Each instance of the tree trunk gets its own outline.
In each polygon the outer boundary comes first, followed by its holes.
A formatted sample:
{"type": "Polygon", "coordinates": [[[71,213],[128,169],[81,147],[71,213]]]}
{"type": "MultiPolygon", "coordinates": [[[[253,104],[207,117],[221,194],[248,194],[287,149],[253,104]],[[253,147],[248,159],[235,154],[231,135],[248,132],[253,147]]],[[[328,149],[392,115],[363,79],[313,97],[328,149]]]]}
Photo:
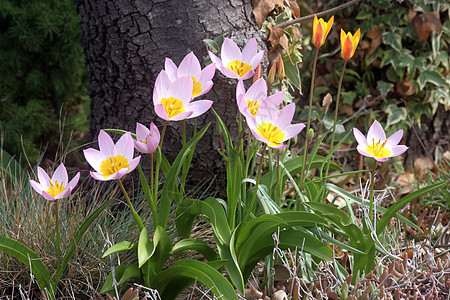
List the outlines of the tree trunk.
{"type": "MultiPolygon", "coordinates": [[[[165,57],[169,57],[178,65],[186,54],[193,50],[201,62],[208,53],[202,39],[213,39],[222,34],[231,38],[241,46],[251,38],[255,36],[259,42],[259,49],[265,49],[260,32],[255,23],[251,12],[252,8],[250,0],[194,0],[190,1],[170,0],[166,1],[122,0],[113,1],[91,0],[74,0],[81,16],[81,26],[83,33],[82,43],[85,50],[86,61],[90,82],[88,91],[91,98],[91,138],[95,141],[100,129],[109,128],[116,128],[135,132],[136,121],[148,126],[153,121],[161,129],[164,120],[158,118],[154,112],[152,97],[153,87],[156,77],[163,67],[165,57]]],[[[197,146],[190,173],[191,184],[196,184],[217,177],[213,186],[216,190],[224,186],[225,174],[223,160],[216,150],[220,144],[214,117],[210,111],[196,119],[199,129],[209,122],[214,124],[197,146]]],[[[213,107],[222,117],[235,137],[237,129],[236,119],[238,115],[235,100],[235,90],[236,82],[225,78],[216,71],[213,89],[201,99],[214,100],[213,107]]],[[[172,162],[181,148],[181,122],[170,122],[165,136],[163,151],[172,162]]],[[[190,120],[187,125],[188,135],[192,133],[194,121],[190,120]]],[[[142,164],[144,168],[150,164],[145,157],[142,164]]]]}

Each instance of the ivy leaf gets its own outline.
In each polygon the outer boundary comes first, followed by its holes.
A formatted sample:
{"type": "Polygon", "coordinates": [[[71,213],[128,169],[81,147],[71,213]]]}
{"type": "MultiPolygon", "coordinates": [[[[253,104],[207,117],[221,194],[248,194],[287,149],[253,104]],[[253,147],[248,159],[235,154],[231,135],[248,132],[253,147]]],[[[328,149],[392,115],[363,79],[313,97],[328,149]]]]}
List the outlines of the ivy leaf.
{"type": "Polygon", "coordinates": [[[389,8],[391,5],[391,1],[389,0],[371,0],[371,3],[375,6],[379,8],[384,9],[389,8]]]}
{"type": "Polygon", "coordinates": [[[394,85],[395,84],[383,81],[378,81],[377,84],[377,89],[380,91],[383,98],[384,98],[385,100],[387,95],[394,85]]]}
{"type": "Polygon", "coordinates": [[[415,102],[408,102],[408,106],[410,114],[411,114],[413,119],[420,125],[421,124],[420,120],[422,115],[426,115],[427,117],[431,119],[432,117],[432,111],[430,105],[424,104],[426,103],[419,102],[413,101],[415,102]]]}
{"type": "Polygon", "coordinates": [[[395,104],[391,104],[390,106],[389,104],[385,110],[385,112],[388,114],[386,127],[388,127],[392,125],[400,122],[404,120],[406,120],[407,116],[406,108],[404,107],[399,107],[395,104]]]}
{"type": "Polygon", "coordinates": [[[399,56],[399,53],[391,49],[384,51],[381,63],[381,67],[391,64],[395,71],[398,72],[398,69],[396,68],[400,67],[400,62],[401,60],[399,56]]]}
{"type": "Polygon", "coordinates": [[[446,84],[445,80],[440,73],[436,72],[437,71],[427,70],[429,71],[422,72],[417,79],[417,83],[418,83],[420,89],[422,90],[426,84],[426,83],[430,83],[437,86],[445,86],[446,84]]]}
{"type": "Polygon", "coordinates": [[[285,74],[288,80],[297,88],[301,91],[301,80],[299,71],[298,64],[300,60],[298,56],[294,54],[290,56],[290,59],[287,55],[283,55],[283,61],[285,69],[285,74]]]}
{"type": "Polygon", "coordinates": [[[390,31],[386,32],[385,31],[382,35],[382,40],[385,45],[388,45],[398,52],[401,52],[402,49],[401,36],[400,34],[390,31]]]}
{"type": "Polygon", "coordinates": [[[425,69],[426,62],[426,58],[423,56],[414,57],[414,56],[408,53],[405,53],[400,56],[401,57],[400,64],[398,64],[402,67],[406,67],[411,78],[415,76],[413,76],[416,72],[416,70],[420,71],[424,71],[425,69]]]}

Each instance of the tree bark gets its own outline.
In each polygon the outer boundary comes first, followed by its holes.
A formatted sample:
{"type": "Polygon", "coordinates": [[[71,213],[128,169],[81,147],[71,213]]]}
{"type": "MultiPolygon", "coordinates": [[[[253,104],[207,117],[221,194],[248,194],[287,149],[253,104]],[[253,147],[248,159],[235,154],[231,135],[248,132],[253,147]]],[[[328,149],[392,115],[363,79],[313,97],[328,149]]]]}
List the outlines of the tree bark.
{"type": "MultiPolygon", "coordinates": [[[[153,86],[157,75],[163,68],[165,57],[169,57],[178,65],[186,54],[193,50],[201,62],[208,53],[202,39],[213,39],[222,34],[231,38],[241,46],[254,36],[258,39],[260,49],[265,49],[261,34],[254,22],[250,0],[194,0],[190,1],[170,0],[166,1],[128,0],[105,1],[101,0],[74,0],[81,16],[82,40],[90,82],[88,92],[91,98],[91,138],[95,141],[100,129],[116,128],[135,132],[136,121],[148,126],[153,121],[161,129],[163,122],[154,112],[152,98],[153,86]]],[[[218,189],[224,186],[225,172],[223,160],[216,150],[220,144],[213,114],[209,112],[196,119],[199,128],[210,122],[214,124],[197,146],[190,174],[191,184],[196,184],[216,177],[214,188],[218,189]]],[[[214,100],[213,107],[222,117],[232,133],[237,136],[237,108],[235,102],[235,81],[226,79],[216,71],[213,88],[203,99],[214,100]]],[[[181,122],[170,122],[164,141],[163,152],[168,158],[172,162],[181,148],[181,122]]],[[[189,137],[192,132],[194,120],[189,120],[187,127],[189,137]]],[[[144,168],[150,164],[144,159],[143,164],[144,168]]]]}

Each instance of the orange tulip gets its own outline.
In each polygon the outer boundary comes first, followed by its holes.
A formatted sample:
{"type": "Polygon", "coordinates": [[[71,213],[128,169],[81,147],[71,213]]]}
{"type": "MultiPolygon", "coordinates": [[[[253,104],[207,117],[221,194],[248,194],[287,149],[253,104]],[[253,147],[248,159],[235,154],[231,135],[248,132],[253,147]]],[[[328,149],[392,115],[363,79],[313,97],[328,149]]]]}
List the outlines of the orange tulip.
{"type": "Polygon", "coordinates": [[[341,29],[340,39],[341,43],[341,57],[345,60],[347,61],[354,55],[355,51],[360,39],[360,29],[357,30],[354,36],[350,33],[351,32],[346,33],[341,29]]]}
{"type": "Polygon", "coordinates": [[[320,48],[325,42],[325,40],[330,31],[333,24],[334,18],[334,16],[331,17],[328,22],[325,22],[321,17],[319,20],[315,14],[313,24],[313,28],[312,43],[317,47],[315,48],[320,48]]]}

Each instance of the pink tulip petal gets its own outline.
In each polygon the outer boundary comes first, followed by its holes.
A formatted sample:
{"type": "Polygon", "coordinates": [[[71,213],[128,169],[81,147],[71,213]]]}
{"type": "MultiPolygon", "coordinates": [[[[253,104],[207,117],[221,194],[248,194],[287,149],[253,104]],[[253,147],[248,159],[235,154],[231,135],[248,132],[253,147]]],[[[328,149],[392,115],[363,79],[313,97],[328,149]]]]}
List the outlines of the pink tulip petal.
{"type": "Polygon", "coordinates": [[[153,139],[154,138],[149,138],[147,141],[146,147],[147,152],[145,153],[154,153],[156,150],[159,144],[159,140],[153,139]]]}
{"type": "Polygon", "coordinates": [[[127,168],[123,168],[121,169],[115,173],[112,174],[107,178],[111,180],[120,179],[124,176],[129,172],[129,169],[127,168]]]}
{"type": "Polygon", "coordinates": [[[368,144],[366,138],[358,129],[354,127],[353,130],[354,135],[356,140],[358,144],[365,148],[366,148],[368,144]]]}
{"type": "Polygon", "coordinates": [[[209,110],[213,103],[213,101],[209,100],[196,100],[198,101],[190,102],[188,105],[186,109],[189,111],[192,111],[192,115],[191,115],[187,118],[193,118],[198,116],[204,113],[208,110],[209,110]]]}
{"type": "Polygon", "coordinates": [[[80,173],[79,171],[69,183],[68,183],[67,187],[69,187],[73,190],[78,183],[80,178],[80,173]]]}
{"type": "Polygon", "coordinates": [[[38,178],[40,183],[44,189],[46,189],[50,188],[50,178],[46,172],[40,167],[39,166],[37,167],[38,173],[38,178]]]}
{"type": "Polygon", "coordinates": [[[357,148],[356,148],[359,153],[364,156],[370,157],[374,157],[374,156],[366,152],[367,146],[358,145],[357,148]]]}
{"type": "Polygon", "coordinates": [[[114,143],[112,139],[105,131],[101,130],[100,131],[98,137],[99,150],[103,153],[105,157],[110,157],[115,155],[114,152],[114,143]]]}
{"type": "Polygon", "coordinates": [[[180,64],[177,73],[177,77],[185,76],[185,75],[194,77],[199,80],[201,73],[201,67],[198,59],[193,52],[190,52],[190,53],[186,55],[180,64]]]}
{"type": "Polygon", "coordinates": [[[160,139],[160,133],[156,125],[152,122],[150,125],[150,133],[154,139],[155,140],[159,143],[160,139]]]}
{"type": "Polygon", "coordinates": [[[137,151],[141,153],[147,153],[148,149],[147,148],[147,144],[144,143],[139,141],[134,140],[134,146],[136,150],[137,151]]]}
{"type": "Polygon", "coordinates": [[[242,62],[248,63],[249,65],[252,59],[257,53],[257,42],[255,38],[253,36],[247,43],[243,49],[242,54],[242,62]]]}
{"type": "Polygon", "coordinates": [[[223,66],[223,64],[221,60],[222,59],[220,59],[210,51],[208,51],[208,54],[211,60],[215,65],[218,69],[221,66],[223,66]]]}
{"type": "Polygon", "coordinates": [[[186,111],[181,113],[174,116],[175,117],[170,118],[170,121],[179,121],[184,120],[190,118],[190,117],[193,113],[192,111],[188,110],[186,111]]]}
{"type": "Polygon", "coordinates": [[[201,96],[209,92],[213,86],[213,82],[210,80],[205,82],[199,82],[201,83],[201,87],[202,91],[197,95],[194,98],[201,96]]]}
{"type": "Polygon", "coordinates": [[[168,76],[168,77],[172,82],[176,80],[177,78],[177,67],[173,61],[169,58],[166,58],[165,61],[165,66],[164,70],[165,70],[168,76]]]}
{"type": "Polygon", "coordinates": [[[94,169],[98,172],[100,171],[100,166],[102,161],[106,160],[106,159],[105,155],[101,152],[97,150],[92,148],[88,148],[88,149],[83,150],[84,155],[86,160],[91,166],[94,169]]]}
{"type": "Polygon", "coordinates": [[[388,157],[378,158],[374,157],[375,160],[381,162],[386,162],[388,159],[388,157]]]}
{"type": "Polygon", "coordinates": [[[404,145],[397,145],[399,146],[395,146],[390,150],[392,151],[390,155],[390,157],[394,157],[402,154],[407,150],[410,148],[404,145]]]}
{"type": "Polygon", "coordinates": [[[249,71],[241,77],[244,81],[245,80],[250,78],[256,73],[252,70],[249,71]]]}
{"type": "Polygon", "coordinates": [[[180,77],[172,84],[168,91],[167,96],[169,97],[173,97],[183,102],[184,105],[187,105],[191,99],[193,88],[193,82],[191,78],[189,77],[180,77]]]}
{"type": "Polygon", "coordinates": [[[251,61],[249,63],[253,68],[254,69],[259,65],[262,60],[264,56],[264,52],[263,50],[259,52],[251,59],[251,61]]]}
{"type": "Polygon", "coordinates": [[[153,94],[153,103],[155,106],[160,103],[161,98],[166,98],[167,93],[169,89],[172,84],[172,82],[169,78],[168,74],[163,70],[158,74],[158,75],[155,82],[153,94]]]}
{"type": "Polygon", "coordinates": [[[155,107],[155,112],[158,116],[166,121],[168,121],[170,120],[168,115],[163,105],[161,104],[157,104],[155,107]]]}
{"type": "Polygon", "coordinates": [[[140,161],[141,157],[142,156],[139,156],[133,159],[129,162],[129,170],[128,168],[127,173],[129,173],[133,171],[138,165],[140,161]]]}
{"type": "Polygon", "coordinates": [[[44,187],[40,184],[37,182],[33,180],[29,180],[30,184],[35,191],[40,194],[41,194],[44,189],[45,191],[45,187],[44,187]]]}
{"type": "Polygon", "coordinates": [[[239,95],[241,96],[237,99],[237,103],[239,111],[247,118],[249,117],[253,117],[250,112],[248,108],[248,105],[245,100],[244,95],[239,95]]]}
{"type": "Polygon", "coordinates": [[[292,121],[293,117],[295,113],[295,103],[290,103],[282,109],[281,109],[279,114],[277,120],[274,120],[273,123],[282,130],[288,126],[292,121]]]}
{"type": "Polygon", "coordinates": [[[373,141],[374,139],[377,143],[380,139],[382,143],[383,142],[386,140],[386,136],[384,131],[381,125],[378,121],[375,120],[369,129],[367,136],[368,145],[369,143],[370,145],[373,141]]]}
{"type": "Polygon", "coordinates": [[[147,135],[150,133],[150,130],[145,126],[139,123],[136,123],[136,138],[138,141],[142,141],[146,140],[147,135]]]}
{"type": "Polygon", "coordinates": [[[242,79],[239,79],[236,87],[236,98],[237,102],[238,100],[241,96],[244,96],[246,92],[245,89],[244,84],[242,79]]]}
{"type": "Polygon", "coordinates": [[[224,66],[225,66],[230,62],[235,60],[242,61],[242,54],[239,48],[231,39],[227,38],[226,37],[222,45],[221,54],[221,59],[224,66]]]}
{"type": "Polygon", "coordinates": [[[239,79],[241,77],[238,74],[223,66],[220,66],[219,69],[223,74],[224,75],[229,78],[239,79]]]}
{"type": "Polygon", "coordinates": [[[274,106],[279,107],[283,101],[284,97],[284,91],[280,91],[268,97],[268,99],[274,106]]]}
{"type": "Polygon", "coordinates": [[[390,149],[397,145],[399,143],[403,136],[403,130],[401,129],[399,130],[390,136],[387,140],[386,144],[386,148],[390,149]]]}
{"type": "Polygon", "coordinates": [[[259,103],[266,98],[267,98],[267,88],[265,80],[263,78],[259,78],[253,85],[252,84],[245,94],[245,100],[256,101],[259,103]]]}
{"type": "Polygon", "coordinates": [[[282,131],[285,133],[285,138],[284,136],[283,142],[292,138],[296,136],[306,127],[305,124],[301,123],[297,123],[299,124],[294,124],[287,127],[282,131]]]}
{"type": "Polygon", "coordinates": [[[199,79],[200,82],[210,81],[214,77],[216,66],[216,65],[217,64],[213,63],[204,68],[201,72],[199,79]]]}
{"type": "Polygon", "coordinates": [[[114,156],[119,154],[123,156],[128,160],[132,160],[134,153],[134,145],[132,137],[130,132],[126,132],[128,133],[123,134],[118,141],[115,146],[114,152],[114,156]]]}
{"type": "Polygon", "coordinates": [[[47,200],[52,201],[56,200],[56,199],[45,191],[42,191],[41,195],[47,200]]]}
{"type": "Polygon", "coordinates": [[[68,178],[67,171],[62,162],[57,168],[54,173],[52,177],[52,181],[54,184],[57,180],[59,184],[64,184],[62,185],[67,186],[68,182],[68,178]]]}
{"type": "Polygon", "coordinates": [[[72,190],[72,188],[67,188],[60,193],[53,198],[57,199],[62,199],[68,197],[72,190]]]}
{"type": "Polygon", "coordinates": [[[92,172],[91,170],[90,174],[94,179],[102,181],[107,181],[112,179],[108,177],[109,178],[104,177],[103,174],[102,174],[98,172],[92,172]]]}
{"type": "Polygon", "coordinates": [[[277,146],[272,146],[268,144],[268,145],[270,148],[279,149],[283,149],[287,147],[287,144],[280,144],[277,146]]]}

